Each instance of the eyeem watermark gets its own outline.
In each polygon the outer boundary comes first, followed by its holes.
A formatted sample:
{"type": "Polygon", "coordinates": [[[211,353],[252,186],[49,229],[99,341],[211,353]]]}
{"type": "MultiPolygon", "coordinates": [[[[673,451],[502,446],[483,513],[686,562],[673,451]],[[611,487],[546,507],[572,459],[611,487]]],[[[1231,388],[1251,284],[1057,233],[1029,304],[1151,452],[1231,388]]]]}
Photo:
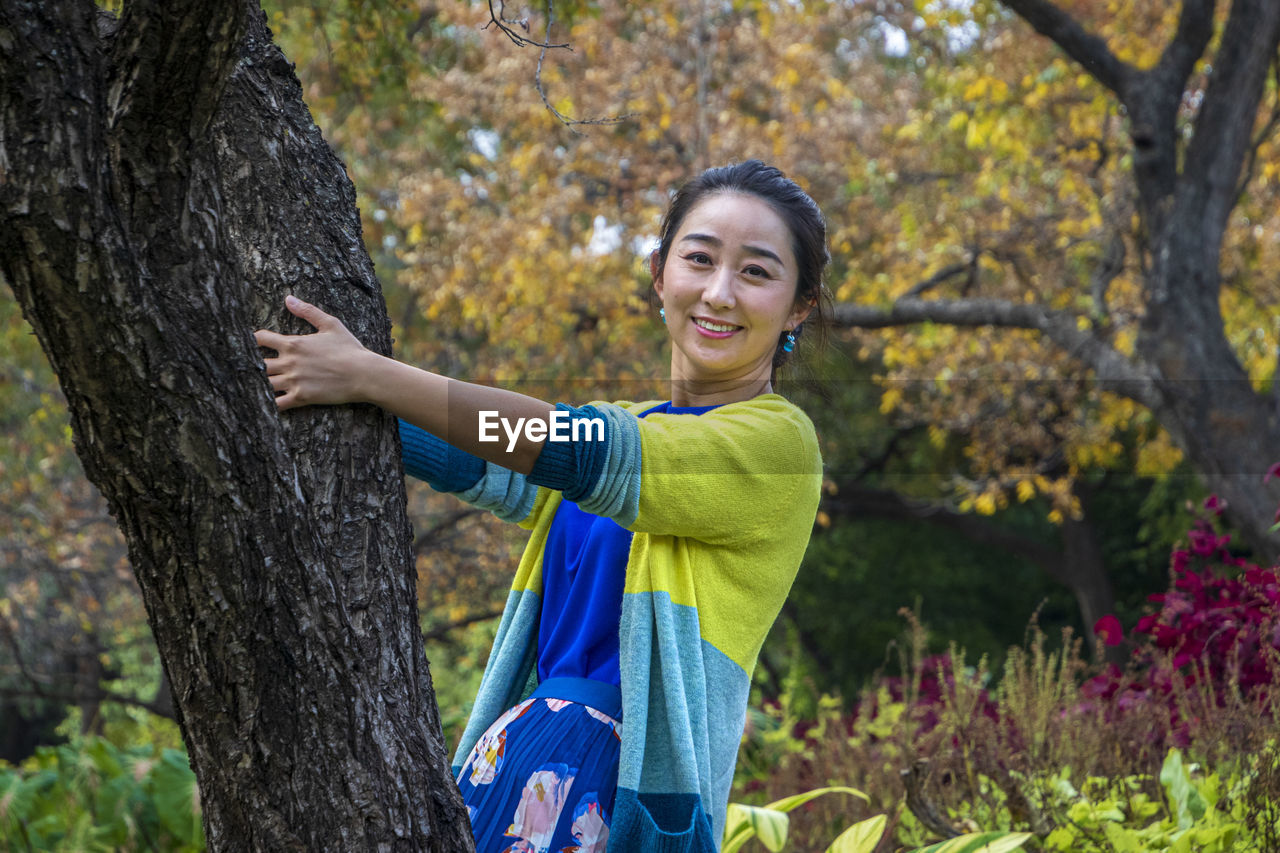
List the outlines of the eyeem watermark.
{"type": "Polygon", "coordinates": [[[496,442],[502,440],[497,431],[499,426],[508,439],[507,453],[513,451],[521,433],[530,441],[539,441],[543,440],[555,442],[584,441],[604,441],[605,425],[602,418],[572,418],[567,411],[557,410],[550,413],[549,419],[534,418],[516,418],[514,424],[507,418],[501,417],[498,411],[481,410],[478,414],[479,418],[478,441],[483,442],[496,442]]]}

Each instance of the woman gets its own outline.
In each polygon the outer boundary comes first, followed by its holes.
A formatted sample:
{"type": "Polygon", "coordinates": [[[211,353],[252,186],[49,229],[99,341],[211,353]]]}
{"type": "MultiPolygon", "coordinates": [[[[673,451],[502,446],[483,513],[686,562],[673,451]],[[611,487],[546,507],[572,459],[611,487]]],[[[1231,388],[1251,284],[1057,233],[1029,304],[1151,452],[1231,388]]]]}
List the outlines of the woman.
{"type": "Polygon", "coordinates": [[[711,851],[718,850],[753,670],[761,645],[791,586],[812,529],[821,487],[821,460],[812,424],[800,410],[772,391],[774,376],[814,308],[822,315],[826,227],[814,202],[778,170],[754,161],[705,171],[679,190],[664,221],[649,267],[672,345],[670,401],[556,406],[513,392],[450,380],[366,351],[336,319],[290,296],[288,309],[317,327],[317,334],[291,337],[260,330],[257,342],[280,353],[265,363],[280,409],[319,403],[370,402],[400,416],[407,472],[532,530],[453,769],[470,811],[479,851],[711,851]]]}

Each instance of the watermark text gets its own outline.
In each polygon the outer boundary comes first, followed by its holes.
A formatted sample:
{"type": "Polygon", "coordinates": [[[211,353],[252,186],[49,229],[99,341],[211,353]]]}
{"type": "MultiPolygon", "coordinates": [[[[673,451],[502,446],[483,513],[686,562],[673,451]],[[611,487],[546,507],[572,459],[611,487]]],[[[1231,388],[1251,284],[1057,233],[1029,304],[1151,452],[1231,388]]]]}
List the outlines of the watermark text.
{"type": "Polygon", "coordinates": [[[499,427],[508,440],[507,452],[513,451],[521,434],[531,441],[573,442],[582,441],[604,441],[605,425],[602,418],[572,418],[569,412],[558,410],[551,412],[548,419],[534,417],[510,419],[503,417],[495,410],[482,410],[478,412],[479,420],[478,440],[485,443],[501,441],[503,436],[499,434],[499,427]]]}

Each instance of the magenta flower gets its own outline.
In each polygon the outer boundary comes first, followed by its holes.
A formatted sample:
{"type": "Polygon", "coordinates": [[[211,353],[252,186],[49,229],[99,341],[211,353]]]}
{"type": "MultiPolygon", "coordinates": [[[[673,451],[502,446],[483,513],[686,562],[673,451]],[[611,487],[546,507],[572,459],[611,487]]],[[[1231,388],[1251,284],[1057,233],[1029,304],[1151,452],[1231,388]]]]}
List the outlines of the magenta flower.
{"type": "Polygon", "coordinates": [[[1097,620],[1093,628],[1095,634],[1101,638],[1107,647],[1119,646],[1123,641],[1124,635],[1122,626],[1118,618],[1112,614],[1107,614],[1097,620]]]}

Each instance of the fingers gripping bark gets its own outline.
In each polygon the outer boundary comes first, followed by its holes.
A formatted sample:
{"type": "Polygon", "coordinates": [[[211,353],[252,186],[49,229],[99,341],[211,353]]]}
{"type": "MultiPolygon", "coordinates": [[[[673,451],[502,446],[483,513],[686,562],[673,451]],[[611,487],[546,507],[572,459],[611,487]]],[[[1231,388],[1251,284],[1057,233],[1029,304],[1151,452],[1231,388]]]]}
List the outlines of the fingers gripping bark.
{"type": "Polygon", "coordinates": [[[317,332],[306,335],[285,335],[269,330],[259,330],[253,335],[259,346],[275,351],[278,355],[264,359],[268,379],[275,393],[278,409],[284,410],[307,405],[359,402],[364,358],[372,355],[337,318],[310,304],[289,295],[285,302],[288,310],[314,327],[317,332]]]}

